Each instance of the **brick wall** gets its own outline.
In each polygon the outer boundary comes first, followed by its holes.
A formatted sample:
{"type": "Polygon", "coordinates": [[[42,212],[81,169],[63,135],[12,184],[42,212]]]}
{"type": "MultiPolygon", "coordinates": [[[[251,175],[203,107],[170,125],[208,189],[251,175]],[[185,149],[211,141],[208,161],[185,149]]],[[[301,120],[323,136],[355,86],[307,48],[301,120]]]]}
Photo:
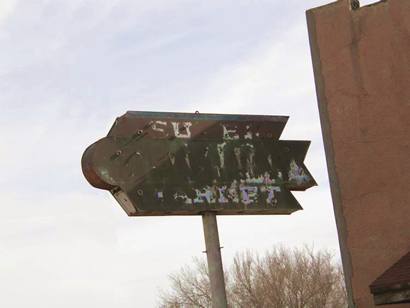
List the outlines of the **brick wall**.
{"type": "MultiPolygon", "coordinates": [[[[374,307],[369,285],[374,279],[410,250],[410,0],[387,0],[352,11],[349,0],[342,0],[307,11],[308,26],[318,101],[335,213],[344,268],[352,307],[365,308],[374,307]]],[[[395,308],[409,307],[405,305],[394,305],[395,308]]]]}

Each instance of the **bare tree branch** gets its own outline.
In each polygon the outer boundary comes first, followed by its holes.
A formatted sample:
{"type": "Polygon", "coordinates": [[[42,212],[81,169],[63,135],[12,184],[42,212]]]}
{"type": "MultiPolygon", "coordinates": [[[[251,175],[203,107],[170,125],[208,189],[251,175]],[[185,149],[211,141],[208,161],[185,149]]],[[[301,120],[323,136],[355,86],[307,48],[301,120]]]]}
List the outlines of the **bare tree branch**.
{"type": "MultiPolygon", "coordinates": [[[[228,300],[229,307],[236,308],[345,308],[347,305],[343,274],[340,264],[334,263],[332,255],[326,251],[315,251],[307,246],[299,249],[286,249],[282,247],[277,247],[267,252],[263,256],[248,251],[236,255],[230,268],[225,274],[228,300]]],[[[170,291],[160,295],[160,307],[171,308],[211,307],[210,286],[206,262],[202,259],[194,259],[192,267],[184,267],[178,273],[170,275],[170,291]]]]}

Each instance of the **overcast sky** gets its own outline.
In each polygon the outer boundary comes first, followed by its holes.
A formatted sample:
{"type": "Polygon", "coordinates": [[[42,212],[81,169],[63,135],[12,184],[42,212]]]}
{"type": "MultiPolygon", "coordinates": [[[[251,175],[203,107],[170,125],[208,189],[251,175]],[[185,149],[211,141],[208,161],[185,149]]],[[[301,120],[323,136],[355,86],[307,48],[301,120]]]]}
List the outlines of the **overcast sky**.
{"type": "Polygon", "coordinates": [[[235,253],[247,249],[263,252],[277,244],[293,247],[305,244],[330,250],[339,258],[337,235],[330,195],[318,113],[304,10],[330,2],[323,0],[287,1],[265,0],[207,1],[159,0],[143,1],[129,0],[91,1],[69,0],[0,0],[0,169],[4,175],[0,178],[0,307],[60,307],[131,307],[156,307],[159,289],[168,286],[167,276],[189,262],[193,256],[203,256],[204,245],[201,217],[156,217],[129,218],[108,192],[92,188],[83,177],[80,166],[81,155],[88,145],[106,135],[115,118],[130,110],[265,114],[291,116],[281,139],[313,140],[305,162],[319,185],[302,193],[294,193],[305,209],[289,216],[249,217],[245,216],[219,217],[219,225],[224,263],[227,268],[235,253]]]}

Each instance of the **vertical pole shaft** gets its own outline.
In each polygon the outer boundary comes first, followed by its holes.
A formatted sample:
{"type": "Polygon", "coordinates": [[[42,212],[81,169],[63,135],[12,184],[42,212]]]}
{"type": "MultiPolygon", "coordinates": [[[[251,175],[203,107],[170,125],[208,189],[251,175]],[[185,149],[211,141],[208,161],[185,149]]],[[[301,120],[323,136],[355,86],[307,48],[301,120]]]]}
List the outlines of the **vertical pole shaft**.
{"type": "Polygon", "coordinates": [[[224,276],[221,255],[219,238],[217,225],[216,212],[205,212],[202,216],[204,233],[206,248],[208,267],[209,274],[211,287],[212,305],[213,308],[227,308],[227,301],[226,296],[224,276]]]}

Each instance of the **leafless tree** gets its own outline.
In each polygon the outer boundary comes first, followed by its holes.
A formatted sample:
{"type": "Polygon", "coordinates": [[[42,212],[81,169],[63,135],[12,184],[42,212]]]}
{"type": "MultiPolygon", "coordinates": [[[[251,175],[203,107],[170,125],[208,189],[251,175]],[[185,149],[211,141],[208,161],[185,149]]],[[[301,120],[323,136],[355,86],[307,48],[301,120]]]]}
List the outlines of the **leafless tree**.
{"type": "MultiPolygon", "coordinates": [[[[228,302],[229,307],[236,308],[343,308],[347,307],[346,295],[342,270],[340,264],[334,262],[331,254],[325,250],[316,252],[312,249],[307,247],[296,249],[287,249],[280,247],[267,252],[262,256],[255,253],[247,252],[236,255],[230,268],[225,274],[228,302]]],[[[203,259],[194,259],[194,265],[190,267],[186,266],[177,273],[170,275],[170,291],[161,293],[159,308],[182,308],[201,307],[206,308],[211,307],[210,286],[206,263],[203,259]]]]}
{"type": "Polygon", "coordinates": [[[207,267],[206,263],[201,259],[194,258],[194,262],[193,267],[184,266],[178,273],[172,274],[168,277],[170,278],[172,292],[161,295],[161,303],[160,307],[175,308],[180,308],[184,307],[189,308],[194,307],[198,307],[202,308],[211,307],[210,289],[210,285],[207,267]]]}

